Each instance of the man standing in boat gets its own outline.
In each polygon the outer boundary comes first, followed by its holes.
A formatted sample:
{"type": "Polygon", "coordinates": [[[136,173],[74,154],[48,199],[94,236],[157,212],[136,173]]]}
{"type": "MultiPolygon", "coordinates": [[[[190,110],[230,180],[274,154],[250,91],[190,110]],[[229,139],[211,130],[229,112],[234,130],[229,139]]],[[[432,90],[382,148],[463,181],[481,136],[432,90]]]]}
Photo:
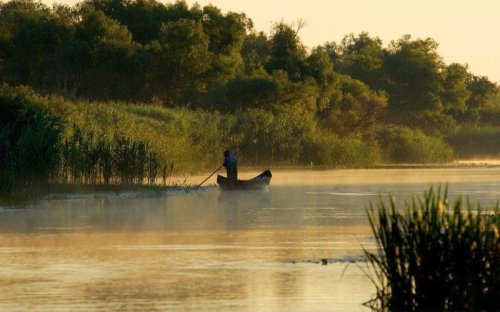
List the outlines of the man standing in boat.
{"type": "Polygon", "coordinates": [[[231,180],[237,180],[237,159],[235,155],[228,150],[227,150],[223,152],[224,157],[224,161],[223,165],[226,169],[227,173],[227,178],[231,180]]]}

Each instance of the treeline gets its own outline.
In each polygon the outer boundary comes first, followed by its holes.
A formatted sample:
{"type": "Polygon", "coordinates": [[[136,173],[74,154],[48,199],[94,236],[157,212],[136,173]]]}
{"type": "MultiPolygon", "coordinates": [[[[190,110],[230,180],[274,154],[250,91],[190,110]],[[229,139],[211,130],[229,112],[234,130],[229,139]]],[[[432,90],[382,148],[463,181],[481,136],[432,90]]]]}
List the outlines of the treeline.
{"type": "Polygon", "coordinates": [[[231,112],[244,108],[260,108],[271,111],[287,111],[313,116],[323,128],[343,136],[361,135],[377,123],[398,123],[420,128],[432,134],[455,130],[457,126],[466,123],[474,125],[500,123],[488,117],[492,109],[498,115],[498,86],[487,78],[474,75],[462,64],[445,64],[437,52],[438,43],[431,39],[414,39],[407,35],[384,46],[381,40],[366,33],[348,35],[339,43],[332,42],[310,49],[302,44],[299,35],[302,24],[290,25],[283,22],[275,24],[269,35],[253,31],[251,19],[242,13],[223,13],[214,6],[189,6],[183,1],[167,4],[152,0],[87,0],[70,7],[56,4],[51,8],[31,0],[14,0],[0,5],[0,52],[2,80],[12,85],[28,85],[44,93],[57,93],[68,97],[101,100],[118,100],[207,109],[231,112]]]}
{"type": "Polygon", "coordinates": [[[464,64],[446,64],[437,52],[438,45],[432,38],[416,39],[407,35],[384,46],[380,39],[365,33],[348,35],[339,43],[331,42],[312,48],[305,47],[299,36],[303,23],[275,23],[269,34],[253,31],[252,20],[242,13],[224,13],[214,6],[189,6],[183,1],[166,4],[153,0],[86,0],[73,6],[55,5],[51,8],[32,0],[14,0],[0,4],[0,82],[8,83],[2,87],[1,109],[11,113],[1,121],[2,159],[18,159],[11,154],[14,144],[26,144],[12,129],[24,129],[33,141],[36,135],[46,135],[47,147],[74,141],[74,123],[82,132],[82,142],[71,153],[88,155],[80,173],[60,169],[62,152],[49,163],[57,163],[60,180],[130,182],[151,180],[173,164],[184,170],[207,168],[220,161],[220,151],[229,148],[237,149],[258,133],[258,140],[252,141],[241,156],[247,164],[273,163],[328,166],[363,166],[386,162],[446,162],[457,156],[500,155],[500,96],[498,85],[485,77],[473,75],[464,64]],[[120,149],[115,145],[126,139],[131,150],[148,150],[137,159],[158,155],[158,167],[149,173],[140,168],[134,173],[118,173],[119,164],[110,165],[92,153],[108,154],[120,149]],[[40,119],[46,132],[25,127],[24,112],[34,104],[48,114],[28,113],[40,119]],[[266,125],[271,125],[262,133],[254,132],[266,125]],[[15,86],[28,85],[33,91],[15,86]],[[109,167],[116,174],[109,178],[109,167]]]}

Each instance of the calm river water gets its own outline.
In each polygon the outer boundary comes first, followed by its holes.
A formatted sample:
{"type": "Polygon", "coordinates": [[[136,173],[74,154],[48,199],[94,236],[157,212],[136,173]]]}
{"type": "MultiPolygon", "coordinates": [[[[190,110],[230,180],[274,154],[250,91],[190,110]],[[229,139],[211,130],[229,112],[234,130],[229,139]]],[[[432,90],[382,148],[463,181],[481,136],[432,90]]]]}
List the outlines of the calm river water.
{"type": "MultiPolygon", "coordinates": [[[[500,199],[500,168],[468,168],[463,169],[417,169],[306,171],[276,171],[267,192],[220,192],[217,187],[209,186],[190,193],[175,192],[153,197],[131,193],[72,194],[63,198],[46,200],[26,209],[11,210],[0,207],[0,311],[369,311],[361,304],[372,297],[374,289],[364,270],[366,266],[362,248],[373,249],[374,243],[364,210],[370,202],[377,203],[379,194],[385,198],[392,194],[399,203],[413,194],[420,194],[432,184],[449,183],[449,197],[466,196],[473,202],[480,200],[484,207],[490,206],[500,199]],[[329,259],[328,265],[317,264],[323,258],[329,259]]],[[[254,173],[240,173],[241,178],[251,177],[254,173]]],[[[204,177],[193,177],[194,184],[204,177]]]]}

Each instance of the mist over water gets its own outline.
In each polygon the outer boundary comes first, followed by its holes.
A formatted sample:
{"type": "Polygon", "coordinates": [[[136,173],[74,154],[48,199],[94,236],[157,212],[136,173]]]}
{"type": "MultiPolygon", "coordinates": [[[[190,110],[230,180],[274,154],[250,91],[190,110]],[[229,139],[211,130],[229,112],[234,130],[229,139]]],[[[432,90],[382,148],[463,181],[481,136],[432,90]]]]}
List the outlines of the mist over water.
{"type": "MultiPolygon", "coordinates": [[[[500,168],[467,168],[458,169],[345,170],[325,171],[273,171],[273,179],[268,191],[222,192],[210,185],[193,192],[174,192],[152,197],[129,193],[75,194],[59,199],[44,200],[27,209],[0,209],[0,311],[250,311],[365,311],[361,304],[371,298],[374,288],[361,268],[365,267],[362,248],[374,249],[374,243],[364,210],[370,202],[377,203],[380,195],[385,198],[392,194],[399,203],[415,194],[420,194],[432,184],[449,182],[449,194],[452,201],[459,196],[467,196],[473,203],[480,200],[483,208],[491,207],[500,197],[500,168]],[[320,259],[328,259],[328,265],[319,264],[320,259]]],[[[241,178],[253,177],[254,172],[243,172],[241,178]]],[[[195,184],[198,177],[191,177],[195,184]]]]}

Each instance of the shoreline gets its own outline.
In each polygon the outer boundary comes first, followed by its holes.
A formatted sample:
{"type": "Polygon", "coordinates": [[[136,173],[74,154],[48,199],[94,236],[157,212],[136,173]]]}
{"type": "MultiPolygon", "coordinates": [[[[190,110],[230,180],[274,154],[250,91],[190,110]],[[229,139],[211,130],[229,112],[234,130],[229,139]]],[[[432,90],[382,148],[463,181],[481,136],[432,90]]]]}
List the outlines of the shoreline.
{"type": "MultiPolygon", "coordinates": [[[[500,159],[495,159],[489,160],[480,159],[476,160],[459,160],[449,163],[431,163],[427,164],[411,163],[393,164],[395,163],[379,164],[370,166],[348,167],[310,166],[296,165],[298,166],[290,165],[260,166],[239,166],[237,170],[244,171],[256,171],[263,170],[266,168],[274,170],[296,170],[300,171],[307,170],[317,171],[328,170],[348,170],[381,169],[450,169],[473,168],[500,168],[500,159]]],[[[206,171],[198,171],[200,172],[190,174],[193,175],[203,175],[206,171]]],[[[186,176],[184,175],[179,175],[175,177],[186,176]]]]}
{"type": "MultiPolygon", "coordinates": [[[[136,198],[154,196],[164,196],[169,194],[184,193],[188,193],[198,188],[198,183],[208,176],[208,172],[201,171],[197,173],[173,175],[170,179],[173,183],[169,185],[155,184],[157,185],[114,185],[92,184],[50,184],[46,186],[38,188],[19,190],[9,195],[4,194],[0,195],[0,206],[15,206],[22,205],[28,202],[43,200],[75,198],[75,197],[88,198],[109,198],[110,195],[115,198],[136,198]]],[[[239,168],[241,173],[254,173],[269,168],[273,171],[295,171],[299,172],[312,171],[375,170],[395,170],[434,169],[438,170],[443,169],[500,169],[500,159],[495,159],[489,160],[459,160],[451,163],[431,164],[382,164],[366,167],[345,167],[339,168],[312,166],[289,166],[279,165],[267,167],[261,166],[251,166],[247,167],[243,166],[239,168]]],[[[212,181],[208,181],[199,189],[208,189],[217,187],[212,181]]]]}
{"type": "Polygon", "coordinates": [[[404,168],[413,169],[423,168],[426,169],[434,169],[432,168],[441,169],[446,169],[477,168],[500,168],[500,160],[459,160],[451,163],[437,164],[391,164],[375,166],[374,169],[389,169],[393,168],[398,169],[406,169],[404,168]]]}

